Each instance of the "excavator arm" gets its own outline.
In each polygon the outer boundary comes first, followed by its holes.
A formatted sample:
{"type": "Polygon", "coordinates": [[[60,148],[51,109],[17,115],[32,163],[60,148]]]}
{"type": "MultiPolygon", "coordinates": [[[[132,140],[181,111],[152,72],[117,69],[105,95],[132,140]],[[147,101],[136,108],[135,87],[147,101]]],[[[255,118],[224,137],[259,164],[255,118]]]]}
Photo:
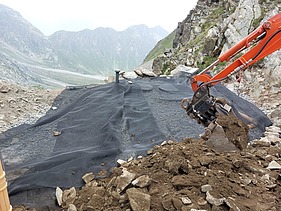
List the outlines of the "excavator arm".
{"type": "Polygon", "coordinates": [[[200,124],[204,125],[207,130],[203,136],[207,139],[217,125],[216,120],[219,114],[229,114],[231,107],[224,99],[218,99],[210,95],[209,88],[235,74],[241,75],[241,72],[256,62],[281,48],[281,12],[265,22],[246,37],[223,54],[211,65],[190,79],[191,84],[194,94],[191,100],[187,99],[182,99],[181,105],[186,111],[188,116],[196,120],[200,124]],[[226,61],[231,63],[220,72],[212,76],[210,72],[214,67],[220,63],[226,61]]]}
{"type": "Polygon", "coordinates": [[[219,57],[217,61],[216,61],[204,70],[199,73],[192,78],[191,82],[194,93],[202,85],[206,85],[211,86],[229,77],[229,75],[237,73],[244,70],[261,59],[269,55],[277,50],[281,48],[281,12],[275,16],[266,21],[266,22],[255,30],[245,38],[231,48],[226,52],[219,57]],[[237,59],[216,75],[212,77],[206,73],[221,62],[228,61],[235,56],[248,48],[252,48],[237,59]]]}

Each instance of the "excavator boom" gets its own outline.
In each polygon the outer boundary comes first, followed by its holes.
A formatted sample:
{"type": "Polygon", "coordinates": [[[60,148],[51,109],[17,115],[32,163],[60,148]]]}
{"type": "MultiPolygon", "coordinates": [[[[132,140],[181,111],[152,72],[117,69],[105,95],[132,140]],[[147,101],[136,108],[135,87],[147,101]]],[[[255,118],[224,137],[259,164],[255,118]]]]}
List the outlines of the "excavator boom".
{"type": "Polygon", "coordinates": [[[281,12],[265,22],[259,27],[242,40],[227,51],[218,58],[218,60],[202,71],[198,74],[194,76],[191,81],[193,91],[196,92],[200,85],[205,85],[212,86],[225,79],[230,75],[243,71],[248,67],[265,57],[280,49],[281,47],[281,12]],[[206,73],[221,62],[228,61],[235,56],[250,47],[250,49],[220,72],[212,77],[206,73]]]}

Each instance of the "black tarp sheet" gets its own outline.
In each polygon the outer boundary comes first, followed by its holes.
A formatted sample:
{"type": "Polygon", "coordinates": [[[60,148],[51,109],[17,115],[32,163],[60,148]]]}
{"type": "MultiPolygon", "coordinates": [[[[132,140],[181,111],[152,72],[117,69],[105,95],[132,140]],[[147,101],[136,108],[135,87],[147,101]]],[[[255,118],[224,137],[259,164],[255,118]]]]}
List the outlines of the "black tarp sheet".
{"type": "MultiPolygon", "coordinates": [[[[117,84],[113,83],[98,86],[64,90],[56,99],[53,106],[59,108],[55,110],[50,109],[45,116],[40,119],[33,125],[22,125],[1,134],[0,141],[1,151],[9,184],[9,194],[13,205],[23,204],[29,206],[42,208],[43,204],[51,209],[55,208],[54,188],[58,187],[65,188],[83,186],[82,176],[86,173],[93,172],[97,175],[104,169],[109,173],[111,167],[116,166],[116,159],[126,159],[140,155],[145,155],[147,150],[169,138],[178,141],[187,137],[197,138],[204,128],[188,117],[179,104],[184,97],[191,98],[193,94],[186,77],[164,78],[159,78],[135,79],[130,83],[124,79],[117,84]],[[54,132],[59,132],[61,135],[54,136],[54,132]]],[[[212,88],[212,94],[223,97],[230,101],[236,109],[245,113],[256,121],[258,127],[251,130],[249,136],[253,139],[262,136],[265,127],[271,124],[270,120],[254,105],[236,95],[221,85],[212,88]]]]}

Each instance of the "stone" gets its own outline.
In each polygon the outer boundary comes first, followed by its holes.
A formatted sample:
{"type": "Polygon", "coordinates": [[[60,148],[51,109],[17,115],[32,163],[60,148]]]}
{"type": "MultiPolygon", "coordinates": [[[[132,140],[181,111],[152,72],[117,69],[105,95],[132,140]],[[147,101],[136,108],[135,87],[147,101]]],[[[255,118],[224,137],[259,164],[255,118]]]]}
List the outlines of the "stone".
{"type": "Polygon", "coordinates": [[[268,147],[272,144],[267,140],[269,139],[264,139],[262,140],[256,140],[251,143],[252,146],[255,147],[268,147]]]}
{"type": "Polygon", "coordinates": [[[201,210],[197,209],[192,208],[192,209],[189,210],[192,211],[206,211],[208,210],[199,209],[201,210]]]}
{"type": "Polygon", "coordinates": [[[143,75],[143,74],[141,70],[142,69],[135,69],[134,71],[136,74],[137,75],[142,77],[143,75]]]}
{"type": "Polygon", "coordinates": [[[149,149],[147,152],[147,155],[149,155],[153,154],[154,150],[153,149],[149,149]]]}
{"type": "Polygon", "coordinates": [[[181,210],[181,208],[183,205],[183,203],[180,198],[176,197],[173,197],[172,200],[173,205],[176,209],[177,210],[181,210]]]}
{"type": "Polygon", "coordinates": [[[83,181],[87,184],[91,182],[95,177],[96,176],[92,173],[88,173],[86,174],[82,177],[83,181]]]}
{"type": "Polygon", "coordinates": [[[170,198],[167,199],[162,201],[162,205],[164,209],[165,210],[169,210],[167,211],[172,210],[173,210],[176,208],[173,206],[172,199],[170,198]]]}
{"type": "Polygon", "coordinates": [[[152,77],[156,77],[157,75],[151,71],[143,68],[142,70],[141,68],[142,75],[145,76],[152,77]]]}
{"type": "Polygon", "coordinates": [[[269,182],[270,176],[269,174],[266,174],[262,176],[261,179],[262,180],[265,182],[269,182]]]}
{"type": "Polygon", "coordinates": [[[234,199],[230,197],[228,197],[225,201],[226,205],[230,208],[230,210],[235,211],[239,211],[242,209],[239,209],[235,203],[235,199],[234,199]]]}
{"type": "Polygon", "coordinates": [[[68,204],[73,204],[74,200],[75,202],[76,193],[76,189],[73,187],[64,191],[62,196],[62,200],[65,204],[67,208],[70,205],[68,204]]]}
{"type": "Polygon", "coordinates": [[[272,170],[276,170],[281,169],[281,165],[274,160],[270,162],[267,168],[268,169],[272,170]]]}
{"type": "Polygon", "coordinates": [[[141,188],[149,186],[151,184],[151,180],[149,176],[147,175],[143,175],[139,177],[132,181],[132,185],[136,186],[141,188]]]}
{"type": "Polygon", "coordinates": [[[62,204],[62,198],[63,192],[58,186],[56,189],[56,193],[55,193],[58,204],[60,207],[62,204]]]}
{"type": "Polygon", "coordinates": [[[115,182],[117,177],[115,176],[116,177],[112,177],[110,181],[108,183],[106,187],[106,188],[110,188],[114,186],[115,182]]]}
{"type": "Polygon", "coordinates": [[[212,190],[212,187],[210,185],[206,184],[206,185],[201,186],[201,191],[203,192],[207,192],[212,190]]]}
{"type": "Polygon", "coordinates": [[[199,69],[197,68],[193,68],[189,66],[182,65],[178,65],[176,68],[171,71],[171,74],[172,76],[181,75],[181,73],[184,73],[189,75],[190,74],[196,73],[195,72],[199,69]]]}
{"type": "Polygon", "coordinates": [[[131,188],[127,190],[126,189],[126,194],[127,193],[130,205],[133,211],[148,211],[150,210],[151,196],[148,194],[144,193],[139,190],[135,188],[131,188]]]}
{"type": "Polygon", "coordinates": [[[124,72],[122,75],[123,78],[128,80],[137,78],[137,76],[138,76],[136,72],[124,72]]]}
{"type": "Polygon", "coordinates": [[[208,202],[209,203],[213,205],[218,206],[222,205],[226,199],[227,198],[222,197],[224,198],[216,198],[212,196],[208,191],[206,194],[206,199],[208,202]]]}
{"type": "Polygon", "coordinates": [[[207,203],[206,199],[205,201],[202,197],[197,200],[197,204],[200,206],[203,206],[207,204],[207,203]]]}
{"type": "Polygon", "coordinates": [[[186,196],[185,197],[181,197],[181,199],[184,205],[192,204],[192,202],[190,198],[186,196]]]}
{"type": "Polygon", "coordinates": [[[77,209],[75,205],[74,204],[70,204],[67,210],[68,211],[77,211],[77,209]]]}
{"type": "Polygon", "coordinates": [[[127,163],[127,161],[120,159],[118,159],[117,162],[118,165],[121,166],[126,163],[127,163]]]}
{"type": "Polygon", "coordinates": [[[116,178],[116,189],[118,193],[121,193],[131,182],[135,177],[136,174],[135,173],[131,173],[125,168],[123,168],[123,171],[121,175],[116,178]]]}
{"type": "Polygon", "coordinates": [[[53,136],[57,136],[61,135],[62,132],[60,131],[51,131],[53,132],[53,136]]]}

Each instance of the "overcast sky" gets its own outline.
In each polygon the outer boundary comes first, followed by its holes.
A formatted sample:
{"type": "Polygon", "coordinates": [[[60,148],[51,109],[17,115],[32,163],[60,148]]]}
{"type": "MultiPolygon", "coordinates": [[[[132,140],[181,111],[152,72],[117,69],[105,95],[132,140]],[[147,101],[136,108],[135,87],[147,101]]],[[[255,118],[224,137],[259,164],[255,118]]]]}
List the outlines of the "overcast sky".
{"type": "Polygon", "coordinates": [[[98,27],[110,27],[116,30],[121,31],[133,25],[145,24],[149,27],[161,26],[169,32],[171,32],[176,28],[178,23],[185,19],[189,11],[195,7],[197,0],[122,0],[0,0],[0,4],[5,5],[17,11],[27,20],[46,35],[50,35],[56,31],[60,30],[75,31],[86,29],[94,29],[98,27]]]}

